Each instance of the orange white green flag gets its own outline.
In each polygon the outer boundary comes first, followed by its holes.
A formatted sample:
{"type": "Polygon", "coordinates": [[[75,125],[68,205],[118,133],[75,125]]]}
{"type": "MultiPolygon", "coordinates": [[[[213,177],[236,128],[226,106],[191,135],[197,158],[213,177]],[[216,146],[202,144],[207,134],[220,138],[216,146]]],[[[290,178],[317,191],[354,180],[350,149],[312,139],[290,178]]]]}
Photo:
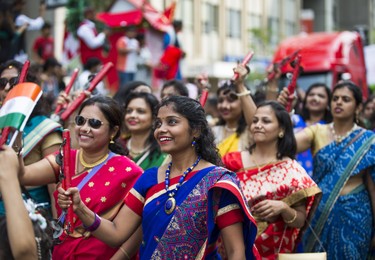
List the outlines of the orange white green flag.
{"type": "Polygon", "coordinates": [[[37,102],[43,93],[41,88],[35,83],[25,82],[27,83],[21,83],[17,85],[8,93],[0,110],[0,129],[3,129],[5,127],[12,127],[20,131],[23,131],[27,121],[33,110],[37,102]]]}

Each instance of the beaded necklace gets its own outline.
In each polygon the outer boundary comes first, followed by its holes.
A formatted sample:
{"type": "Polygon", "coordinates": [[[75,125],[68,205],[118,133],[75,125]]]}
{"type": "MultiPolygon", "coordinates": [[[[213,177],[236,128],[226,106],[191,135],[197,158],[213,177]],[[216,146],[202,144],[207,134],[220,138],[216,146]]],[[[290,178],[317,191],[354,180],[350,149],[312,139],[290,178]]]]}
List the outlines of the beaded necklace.
{"type": "Polygon", "coordinates": [[[333,122],[330,124],[330,128],[333,136],[336,143],[339,143],[348,136],[357,128],[357,124],[354,123],[354,124],[351,130],[350,130],[346,133],[344,135],[340,135],[336,134],[334,127],[334,123],[333,122]]]}
{"type": "Polygon", "coordinates": [[[170,171],[172,164],[172,160],[169,164],[166,171],[165,175],[165,188],[167,192],[169,197],[166,202],[165,205],[165,211],[168,215],[172,213],[175,209],[176,205],[176,201],[174,197],[180,187],[184,181],[188,173],[190,173],[195,167],[199,162],[202,156],[198,156],[197,160],[193,163],[193,165],[186,169],[180,178],[178,183],[174,189],[173,190],[169,190],[170,178],[170,171]]]}

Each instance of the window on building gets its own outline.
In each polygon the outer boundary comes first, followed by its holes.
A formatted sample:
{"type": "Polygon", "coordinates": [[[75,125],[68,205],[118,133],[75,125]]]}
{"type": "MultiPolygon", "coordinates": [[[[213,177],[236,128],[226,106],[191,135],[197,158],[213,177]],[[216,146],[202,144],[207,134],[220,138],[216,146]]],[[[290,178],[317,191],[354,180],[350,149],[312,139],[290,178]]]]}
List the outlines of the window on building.
{"type": "Polygon", "coordinates": [[[230,9],[228,9],[227,12],[227,36],[233,38],[241,38],[241,15],[240,10],[230,9]]]}
{"type": "Polygon", "coordinates": [[[193,28],[193,1],[191,0],[182,0],[177,3],[176,13],[175,17],[181,17],[181,19],[183,22],[184,31],[185,29],[192,30],[193,28]]]}
{"type": "Polygon", "coordinates": [[[203,24],[205,33],[216,32],[218,31],[218,18],[219,14],[218,13],[218,7],[217,5],[209,4],[205,4],[204,20],[203,24]]]}

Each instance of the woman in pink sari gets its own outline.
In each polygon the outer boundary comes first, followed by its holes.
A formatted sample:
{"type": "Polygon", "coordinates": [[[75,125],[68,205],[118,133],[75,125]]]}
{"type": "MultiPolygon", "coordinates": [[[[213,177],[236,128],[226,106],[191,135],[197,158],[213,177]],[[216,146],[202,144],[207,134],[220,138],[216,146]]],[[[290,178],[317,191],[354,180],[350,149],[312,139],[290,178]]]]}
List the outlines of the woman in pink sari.
{"type": "Polygon", "coordinates": [[[317,200],[320,190],[302,167],[294,159],[296,151],[296,142],[294,137],[292,124],[289,115],[283,106],[273,101],[268,101],[259,105],[250,128],[254,143],[248,151],[228,153],[223,159],[227,168],[236,172],[242,189],[257,222],[258,232],[255,243],[263,259],[277,259],[278,253],[294,251],[301,235],[301,231],[310,217],[317,200]]]}
{"type": "MultiPolygon", "coordinates": [[[[98,96],[86,100],[81,106],[75,119],[75,135],[78,140],[79,150],[70,150],[70,168],[72,172],[71,186],[77,187],[83,199],[82,202],[89,208],[96,211],[103,218],[111,220],[116,216],[123,204],[123,200],[143,171],[139,166],[125,156],[120,155],[121,151],[119,146],[113,141],[117,139],[119,135],[123,117],[120,107],[112,98],[98,96]]],[[[110,247],[93,236],[77,217],[73,214],[73,232],[69,234],[65,232],[59,238],[59,244],[55,245],[53,252],[53,259],[110,259],[120,247],[110,247]]],[[[21,183],[29,185],[40,185],[59,181],[60,166],[56,161],[57,154],[51,155],[40,161],[25,167],[24,174],[20,176],[21,183]]],[[[129,254],[135,253],[137,247],[133,245],[134,252],[128,249],[129,254]]],[[[61,209],[57,206],[58,214],[61,214],[61,209]]]]}

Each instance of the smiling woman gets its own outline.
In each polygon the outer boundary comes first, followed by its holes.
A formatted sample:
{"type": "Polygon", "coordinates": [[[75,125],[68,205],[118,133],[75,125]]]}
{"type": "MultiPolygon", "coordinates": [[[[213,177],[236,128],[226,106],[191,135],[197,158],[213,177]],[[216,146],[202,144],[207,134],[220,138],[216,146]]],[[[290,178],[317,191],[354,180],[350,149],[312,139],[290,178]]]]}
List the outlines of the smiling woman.
{"type": "Polygon", "coordinates": [[[312,210],[319,199],[315,197],[320,194],[320,190],[299,164],[294,160],[296,149],[296,143],[289,114],[281,104],[270,100],[259,105],[254,116],[250,129],[254,142],[247,151],[229,153],[222,158],[227,168],[236,172],[242,189],[256,219],[258,227],[258,233],[255,242],[262,258],[269,259],[277,259],[278,254],[282,252],[293,252],[296,247],[296,243],[302,234],[301,229],[312,215],[312,210]]]}
{"type": "Polygon", "coordinates": [[[124,104],[125,110],[125,134],[120,137],[120,141],[125,148],[129,151],[130,158],[136,162],[144,170],[154,167],[158,167],[164,163],[167,158],[167,154],[161,152],[158,144],[153,134],[153,124],[156,114],[156,108],[159,102],[153,94],[147,93],[130,93],[126,99],[124,104]]]}
{"type": "Polygon", "coordinates": [[[71,188],[67,191],[59,189],[59,205],[64,208],[72,204],[74,209],[78,216],[85,225],[94,224],[93,234],[106,243],[113,246],[120,244],[127,240],[138,227],[142,224],[143,239],[140,251],[140,259],[215,259],[219,258],[216,246],[217,239],[222,233],[223,242],[230,259],[259,259],[257,251],[253,246],[256,230],[255,223],[250,213],[248,206],[238,185],[235,174],[222,167],[217,166],[221,161],[213,141],[214,137],[208,124],[205,113],[199,102],[188,97],[172,96],[162,101],[157,111],[154,136],[161,146],[161,151],[171,154],[171,160],[170,164],[148,169],[142,174],[125,200],[125,205],[112,222],[96,217],[95,213],[83,204],[76,188],[71,188]]]}
{"type": "MultiPolygon", "coordinates": [[[[100,214],[102,218],[113,219],[123,204],[123,200],[143,170],[129,159],[116,153],[122,152],[120,148],[114,141],[119,135],[119,129],[121,128],[123,115],[119,106],[112,98],[98,96],[86,100],[82,105],[75,120],[74,130],[80,149],[70,151],[70,168],[74,171],[71,183],[73,187],[80,187],[80,194],[84,199],[83,204],[100,214]]],[[[60,238],[61,243],[55,246],[53,252],[53,259],[79,258],[100,259],[108,259],[119,249],[110,247],[90,235],[90,230],[74,215],[73,233],[63,233],[60,238]]],[[[56,153],[38,162],[25,167],[24,174],[20,177],[21,183],[28,185],[42,184],[58,182],[58,178],[60,167],[56,161],[56,153]]],[[[61,214],[61,209],[57,207],[58,213],[61,214]]]]}
{"type": "Polygon", "coordinates": [[[246,150],[249,143],[249,136],[248,127],[251,123],[254,112],[256,107],[250,94],[250,92],[247,88],[244,83],[246,77],[249,72],[245,66],[240,64],[233,71],[240,76],[234,81],[230,80],[226,80],[222,83],[219,83],[219,87],[217,91],[217,100],[218,98],[217,108],[219,115],[219,122],[212,129],[215,136],[215,140],[221,156],[223,156],[229,152],[246,150]]]}

